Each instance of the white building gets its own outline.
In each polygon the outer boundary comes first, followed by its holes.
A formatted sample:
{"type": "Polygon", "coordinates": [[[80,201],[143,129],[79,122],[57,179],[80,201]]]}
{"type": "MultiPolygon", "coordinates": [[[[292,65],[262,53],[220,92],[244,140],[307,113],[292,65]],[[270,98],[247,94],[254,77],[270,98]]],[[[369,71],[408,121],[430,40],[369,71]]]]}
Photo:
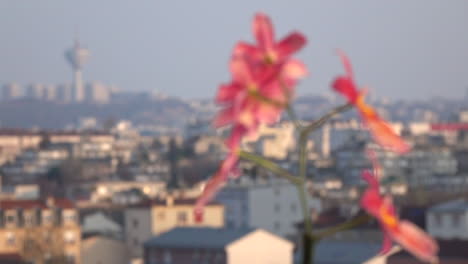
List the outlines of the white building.
{"type": "Polygon", "coordinates": [[[105,182],[100,182],[96,183],[95,187],[95,191],[91,194],[91,199],[94,201],[100,201],[104,200],[109,199],[116,193],[133,189],[137,189],[149,197],[153,198],[159,195],[165,194],[166,190],[166,183],[161,181],[124,181],[109,181],[105,182]]]}
{"type": "Polygon", "coordinates": [[[427,227],[428,233],[438,239],[449,240],[459,239],[462,240],[468,240],[468,201],[464,199],[460,199],[440,204],[430,208],[427,212],[426,217],[427,227]]]}
{"type": "Polygon", "coordinates": [[[4,85],[2,88],[2,99],[5,101],[12,100],[18,98],[22,96],[22,91],[20,86],[16,83],[11,83],[4,85]]]}
{"type": "Polygon", "coordinates": [[[295,146],[295,132],[294,125],[290,122],[284,122],[275,126],[271,126],[261,125],[258,130],[255,138],[247,138],[243,139],[243,143],[248,151],[253,151],[259,153],[268,158],[279,159],[286,159],[290,151],[294,150],[295,146]]]}
{"type": "Polygon", "coordinates": [[[84,97],[87,102],[97,103],[104,104],[108,103],[110,99],[110,92],[108,87],[98,82],[94,82],[86,85],[85,90],[85,95],[84,97]]]}
{"type": "MultiPolygon", "coordinates": [[[[216,200],[225,206],[225,225],[229,228],[240,228],[244,227],[261,228],[281,236],[286,237],[293,236],[296,231],[295,225],[303,220],[300,202],[298,198],[297,188],[293,185],[281,179],[273,179],[262,182],[254,182],[244,177],[239,183],[232,182],[225,186],[217,196],[216,200]]],[[[310,198],[308,203],[311,213],[318,213],[321,209],[321,204],[319,200],[310,198]]]]}

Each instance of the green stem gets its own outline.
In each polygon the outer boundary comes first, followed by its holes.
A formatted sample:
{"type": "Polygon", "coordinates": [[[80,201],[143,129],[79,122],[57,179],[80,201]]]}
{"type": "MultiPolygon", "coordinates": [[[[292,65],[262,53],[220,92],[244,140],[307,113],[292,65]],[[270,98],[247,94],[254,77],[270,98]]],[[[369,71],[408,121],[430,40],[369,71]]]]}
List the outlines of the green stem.
{"type": "Polygon", "coordinates": [[[372,219],[369,215],[365,214],[366,215],[361,215],[357,216],[350,220],[333,227],[327,229],[322,231],[315,234],[314,235],[315,240],[319,240],[324,238],[335,234],[342,231],[348,230],[357,226],[364,224],[368,222],[372,219]]]}
{"type": "Polygon", "coordinates": [[[275,174],[288,180],[292,183],[296,185],[301,185],[303,184],[303,180],[290,174],[288,171],[282,168],[275,163],[260,156],[242,150],[239,152],[239,156],[244,159],[252,162],[274,173],[275,174]]]}
{"type": "Polygon", "coordinates": [[[297,115],[291,105],[289,105],[286,107],[287,113],[290,119],[293,123],[297,130],[301,130],[302,128],[302,126],[297,117],[297,115]]]}
{"type": "Polygon", "coordinates": [[[296,114],[294,110],[291,105],[291,99],[292,97],[286,84],[283,79],[279,79],[281,87],[285,96],[287,99],[288,104],[286,107],[287,113],[290,119],[294,124],[296,128],[296,129],[301,130],[302,127],[296,114]]]}
{"type": "MultiPolygon", "coordinates": [[[[306,182],[307,170],[307,141],[309,134],[323,125],[331,118],[337,114],[351,109],[352,105],[350,104],[345,105],[341,106],[334,109],[319,119],[308,125],[306,127],[296,126],[300,131],[299,138],[299,178],[302,179],[303,183],[297,186],[302,209],[304,217],[304,226],[305,230],[303,238],[303,264],[312,264],[314,260],[314,255],[315,245],[321,237],[313,235],[313,231],[312,222],[307,203],[307,198],[304,183],[306,182]]],[[[329,230],[329,232],[340,231],[340,228],[329,230]]]]}
{"type": "Polygon", "coordinates": [[[314,249],[316,241],[314,239],[310,234],[304,233],[302,239],[303,250],[303,254],[302,263],[305,264],[309,264],[313,263],[314,253],[314,249]]]}
{"type": "Polygon", "coordinates": [[[304,220],[305,230],[308,235],[311,235],[312,233],[312,224],[310,215],[307,201],[307,197],[304,184],[302,184],[297,186],[299,197],[299,198],[301,205],[302,211],[304,218],[304,220]]]}
{"type": "Polygon", "coordinates": [[[327,121],[337,114],[350,110],[353,106],[353,105],[349,103],[335,108],[319,119],[313,122],[302,129],[301,134],[307,137],[310,133],[324,125],[327,121]]]}

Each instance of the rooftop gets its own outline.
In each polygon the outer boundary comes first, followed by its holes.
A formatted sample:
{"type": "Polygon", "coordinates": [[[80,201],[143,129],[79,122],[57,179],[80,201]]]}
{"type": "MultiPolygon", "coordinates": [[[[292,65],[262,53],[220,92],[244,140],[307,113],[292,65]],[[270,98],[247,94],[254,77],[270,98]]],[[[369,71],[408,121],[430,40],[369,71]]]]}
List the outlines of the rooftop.
{"type": "MultiPolygon", "coordinates": [[[[154,206],[167,206],[168,204],[172,204],[172,206],[191,205],[195,205],[195,204],[197,200],[196,198],[175,198],[172,200],[157,198],[158,199],[150,200],[146,200],[131,207],[142,208],[144,208],[154,206]]],[[[220,205],[222,204],[215,202],[217,201],[212,201],[206,205],[220,205]]]]}
{"type": "Polygon", "coordinates": [[[171,230],[156,237],[152,238],[144,243],[145,247],[181,248],[189,248],[218,249],[224,248],[226,246],[244,236],[255,230],[250,228],[242,229],[212,228],[203,227],[179,227],[171,230]]]}
{"type": "Polygon", "coordinates": [[[439,204],[434,206],[429,209],[429,212],[451,212],[468,211],[468,201],[464,199],[457,199],[459,200],[455,200],[439,204]]]}
{"type": "MultiPolygon", "coordinates": [[[[35,208],[44,209],[49,207],[47,204],[46,200],[1,200],[0,203],[0,209],[6,210],[11,209],[31,209],[35,208]]],[[[54,198],[53,201],[53,207],[56,207],[64,209],[75,208],[74,204],[69,200],[64,198],[54,198]]]]}

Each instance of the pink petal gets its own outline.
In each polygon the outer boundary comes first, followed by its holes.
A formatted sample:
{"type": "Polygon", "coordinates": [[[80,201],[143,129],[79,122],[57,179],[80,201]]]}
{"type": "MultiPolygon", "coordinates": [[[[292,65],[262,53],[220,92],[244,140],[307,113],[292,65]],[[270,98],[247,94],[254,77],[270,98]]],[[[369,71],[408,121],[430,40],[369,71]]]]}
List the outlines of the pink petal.
{"type": "Polygon", "coordinates": [[[239,42],[235,45],[233,55],[234,56],[246,57],[245,56],[252,58],[252,59],[256,59],[260,58],[260,53],[259,49],[255,46],[245,42],[239,42]]]}
{"type": "Polygon", "coordinates": [[[353,72],[352,68],[351,63],[348,57],[343,51],[339,50],[338,49],[338,54],[340,57],[344,66],[347,75],[351,80],[355,77],[353,77],[353,72]]]}
{"type": "Polygon", "coordinates": [[[229,137],[226,141],[226,145],[230,151],[233,151],[239,148],[241,141],[241,140],[247,133],[247,132],[246,128],[240,125],[235,125],[233,128],[229,137]]]}
{"type": "Polygon", "coordinates": [[[272,49],[274,44],[274,31],[272,23],[269,17],[266,15],[262,13],[257,13],[254,19],[253,28],[254,35],[260,48],[264,51],[272,49]]]}
{"type": "Polygon", "coordinates": [[[290,78],[295,80],[298,79],[305,77],[307,74],[307,69],[305,65],[301,62],[299,60],[291,59],[284,64],[283,69],[283,76],[286,78],[290,78]]]}
{"type": "Polygon", "coordinates": [[[290,56],[294,53],[300,50],[305,45],[307,41],[305,36],[302,34],[297,32],[293,32],[287,36],[278,43],[276,47],[276,51],[279,58],[286,58],[290,56]]]}
{"type": "Polygon", "coordinates": [[[371,188],[378,191],[379,189],[379,182],[374,173],[373,175],[370,171],[366,170],[362,172],[362,178],[368,183],[369,187],[370,188],[371,188]]]}
{"type": "Polygon", "coordinates": [[[373,174],[377,180],[381,178],[381,173],[380,175],[381,169],[381,167],[378,161],[377,154],[372,150],[367,150],[366,153],[368,157],[372,164],[373,170],[373,174]]]}
{"type": "Polygon", "coordinates": [[[213,122],[213,125],[216,127],[220,127],[225,126],[234,122],[235,118],[235,112],[233,107],[232,106],[224,109],[220,112],[218,114],[215,118],[213,122]]]}
{"type": "Polygon", "coordinates": [[[228,156],[222,163],[218,171],[207,183],[201,195],[197,200],[194,211],[194,217],[196,222],[200,222],[203,221],[203,211],[206,204],[208,204],[219,191],[223,184],[227,181],[230,171],[233,170],[238,160],[238,156],[237,153],[231,152],[228,156]]]}
{"type": "Polygon", "coordinates": [[[336,78],[332,85],[333,89],[340,93],[347,98],[350,102],[354,103],[357,99],[359,95],[359,93],[353,79],[353,73],[350,61],[344,52],[338,51],[338,55],[339,55],[341,59],[346,72],[346,76],[340,76],[336,78]]]}
{"type": "Polygon", "coordinates": [[[264,103],[260,104],[259,103],[257,110],[256,115],[259,121],[266,124],[271,124],[275,123],[279,120],[282,109],[270,104],[264,103]]]}
{"type": "Polygon", "coordinates": [[[376,218],[380,219],[380,213],[381,213],[380,209],[384,203],[384,199],[380,194],[380,186],[378,181],[375,176],[370,171],[366,170],[362,174],[363,179],[368,183],[368,187],[362,196],[360,201],[361,207],[367,211],[371,215],[376,218]]]}
{"type": "Polygon", "coordinates": [[[235,83],[230,83],[232,84],[223,84],[219,86],[217,95],[216,96],[215,102],[221,104],[221,103],[225,103],[232,102],[236,97],[244,88],[241,86],[235,83]]]}
{"type": "Polygon", "coordinates": [[[434,263],[438,260],[437,255],[439,249],[437,244],[435,240],[418,227],[412,223],[404,220],[400,222],[400,223],[397,229],[390,231],[390,234],[395,241],[415,256],[421,260],[427,262],[434,263]]]}
{"type": "Polygon", "coordinates": [[[382,250],[381,248],[380,254],[383,254],[381,255],[388,253],[391,249],[393,244],[392,239],[388,232],[389,231],[384,230],[383,241],[382,246],[382,250]]]}
{"type": "Polygon", "coordinates": [[[406,153],[410,150],[410,146],[398,135],[394,131],[391,126],[379,117],[374,111],[370,113],[360,110],[361,115],[363,118],[365,124],[368,128],[371,134],[376,142],[383,147],[391,150],[398,153],[402,154],[406,153]]]}
{"type": "Polygon", "coordinates": [[[344,96],[349,102],[354,103],[357,99],[359,95],[358,91],[353,81],[349,77],[345,76],[341,76],[336,78],[332,84],[333,89],[344,96]]]}
{"type": "Polygon", "coordinates": [[[231,59],[230,66],[230,71],[231,71],[234,82],[240,83],[241,84],[245,84],[252,83],[253,79],[252,66],[247,62],[246,58],[239,57],[235,57],[231,59]]]}

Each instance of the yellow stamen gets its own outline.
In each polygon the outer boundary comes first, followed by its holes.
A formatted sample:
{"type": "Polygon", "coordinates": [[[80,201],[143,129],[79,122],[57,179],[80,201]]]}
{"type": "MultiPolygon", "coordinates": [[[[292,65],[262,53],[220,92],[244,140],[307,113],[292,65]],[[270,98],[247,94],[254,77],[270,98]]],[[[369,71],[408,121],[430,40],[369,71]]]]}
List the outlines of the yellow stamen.
{"type": "Polygon", "coordinates": [[[381,206],[379,210],[380,217],[383,223],[389,227],[391,227],[392,228],[397,226],[398,224],[398,220],[395,216],[395,215],[390,213],[389,210],[389,209],[385,204],[381,206]]]}
{"type": "Polygon", "coordinates": [[[277,60],[277,58],[276,54],[272,51],[267,51],[263,59],[265,63],[265,64],[270,65],[274,64],[277,60]]]}

